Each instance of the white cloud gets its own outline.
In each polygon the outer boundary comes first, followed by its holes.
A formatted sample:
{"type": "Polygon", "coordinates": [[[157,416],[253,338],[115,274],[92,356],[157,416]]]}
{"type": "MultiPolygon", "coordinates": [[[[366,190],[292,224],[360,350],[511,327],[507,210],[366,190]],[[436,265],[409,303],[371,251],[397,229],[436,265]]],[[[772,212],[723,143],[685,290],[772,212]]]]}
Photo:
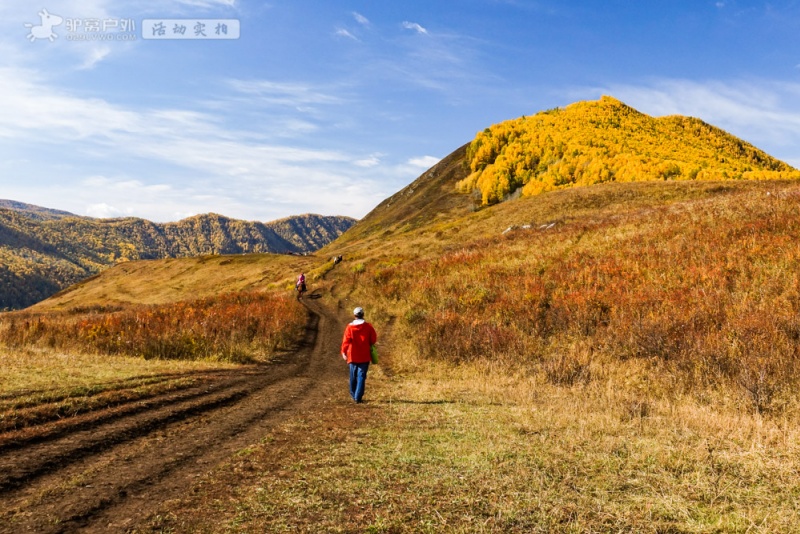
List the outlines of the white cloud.
{"type": "Polygon", "coordinates": [[[80,70],[89,70],[93,68],[101,61],[107,57],[111,52],[111,48],[108,46],[98,46],[94,47],[90,47],[84,61],[78,68],[80,70]]]}
{"type": "Polygon", "coordinates": [[[361,14],[357,12],[353,12],[352,14],[356,21],[363,26],[369,26],[370,22],[366,17],[361,14]]]}
{"type": "Polygon", "coordinates": [[[414,167],[426,170],[432,167],[440,161],[440,158],[435,157],[426,155],[421,157],[413,158],[409,159],[408,164],[414,167]]]}
{"type": "Polygon", "coordinates": [[[107,189],[112,189],[124,192],[137,192],[154,193],[158,194],[169,191],[173,188],[169,184],[155,184],[147,185],[139,180],[124,178],[113,179],[102,176],[91,176],[81,181],[82,185],[98,189],[102,188],[107,189]]]}
{"type": "Polygon", "coordinates": [[[352,33],[345,29],[340,28],[335,31],[336,36],[348,38],[356,41],[360,40],[354,35],[352,33]]]}
{"type": "Polygon", "coordinates": [[[380,165],[383,154],[375,153],[366,158],[361,159],[354,161],[354,165],[364,168],[369,168],[374,167],[380,165]]]}
{"type": "Polygon", "coordinates": [[[419,34],[427,34],[428,30],[419,24],[414,22],[404,21],[401,26],[405,29],[413,30],[419,34]]]}
{"type": "Polygon", "coordinates": [[[118,217],[129,216],[130,214],[113,206],[103,203],[88,205],[84,211],[84,215],[97,218],[114,218],[118,217]]]}
{"type": "MultiPolygon", "coordinates": [[[[346,38],[354,41],[361,42],[361,41],[354,31],[349,30],[338,26],[334,34],[335,36],[340,37],[346,38]]],[[[357,12],[352,12],[352,16],[358,24],[365,28],[369,28],[370,24],[369,20],[364,16],[357,12]]]]}
{"type": "Polygon", "coordinates": [[[267,80],[245,80],[233,79],[226,82],[230,87],[241,93],[259,98],[260,102],[269,104],[296,107],[312,104],[336,104],[342,102],[341,98],[335,95],[322,92],[306,84],[296,83],[275,82],[267,80]]]}

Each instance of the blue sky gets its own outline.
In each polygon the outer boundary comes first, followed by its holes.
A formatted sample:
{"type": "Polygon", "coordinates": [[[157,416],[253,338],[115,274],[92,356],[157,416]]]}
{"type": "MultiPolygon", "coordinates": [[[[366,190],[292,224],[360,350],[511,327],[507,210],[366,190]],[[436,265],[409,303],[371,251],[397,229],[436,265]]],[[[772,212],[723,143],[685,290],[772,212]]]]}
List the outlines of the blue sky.
{"type": "Polygon", "coordinates": [[[723,128],[799,168],[800,161],[800,1],[623,1],[489,0],[374,2],[361,1],[153,0],[5,0],[0,7],[0,197],[98,217],[136,216],[164,222],[210,211],[241,219],[268,221],[304,212],[360,217],[492,123],[609,94],[650,115],[688,114],[723,128]],[[195,21],[239,21],[239,39],[145,40],[145,20],[185,19],[191,30],[195,21]],[[42,9],[63,20],[45,33],[42,9]]]}

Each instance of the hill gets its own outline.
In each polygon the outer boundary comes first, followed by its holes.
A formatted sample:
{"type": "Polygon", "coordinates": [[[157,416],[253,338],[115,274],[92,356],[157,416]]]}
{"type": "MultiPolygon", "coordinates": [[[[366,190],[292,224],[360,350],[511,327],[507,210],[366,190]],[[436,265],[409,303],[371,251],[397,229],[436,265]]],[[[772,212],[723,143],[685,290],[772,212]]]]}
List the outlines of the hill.
{"type": "Polygon", "coordinates": [[[483,205],[497,203],[516,193],[529,196],[553,190],[599,183],[662,180],[740,180],[798,178],[800,174],[797,170],[743,141],[698,119],[681,116],[654,118],[641,113],[617,100],[606,96],[597,101],[583,102],[494,125],[480,132],[470,144],[466,155],[471,174],[457,184],[463,192],[476,191],[483,205]]]}
{"type": "Polygon", "coordinates": [[[113,219],[95,219],[44,208],[6,201],[7,208],[0,208],[0,308],[21,308],[31,305],[116,263],[137,260],[187,257],[203,255],[264,253],[297,254],[313,252],[351,227],[355,220],[345,217],[325,217],[317,215],[303,215],[269,223],[251,222],[232,219],[215,214],[200,215],[172,223],[160,224],[137,218],[113,219]]]}
{"type": "Polygon", "coordinates": [[[65,211],[52,209],[34,205],[7,199],[0,199],[0,209],[8,209],[21,212],[32,218],[43,220],[54,219],[68,217],[79,217],[76,215],[65,211]]]}
{"type": "Polygon", "coordinates": [[[337,239],[341,235],[347,231],[357,221],[344,217],[328,217],[312,214],[308,214],[276,220],[265,225],[287,242],[294,246],[299,251],[308,252],[317,250],[337,239]]]}

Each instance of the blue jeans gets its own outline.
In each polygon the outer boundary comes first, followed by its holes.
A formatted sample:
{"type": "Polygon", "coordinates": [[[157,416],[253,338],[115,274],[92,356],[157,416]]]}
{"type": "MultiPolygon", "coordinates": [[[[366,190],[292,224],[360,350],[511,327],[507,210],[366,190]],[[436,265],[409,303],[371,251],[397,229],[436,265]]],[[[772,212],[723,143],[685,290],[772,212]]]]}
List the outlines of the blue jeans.
{"type": "Polygon", "coordinates": [[[364,363],[349,363],[350,375],[350,393],[353,400],[359,403],[362,401],[365,389],[365,383],[369,366],[369,362],[364,363]]]}

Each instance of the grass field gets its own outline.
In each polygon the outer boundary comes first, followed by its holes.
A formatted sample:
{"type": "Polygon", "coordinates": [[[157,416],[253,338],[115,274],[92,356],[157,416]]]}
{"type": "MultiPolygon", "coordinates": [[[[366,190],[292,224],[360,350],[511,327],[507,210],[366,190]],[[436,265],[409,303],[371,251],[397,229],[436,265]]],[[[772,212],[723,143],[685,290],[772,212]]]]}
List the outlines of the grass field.
{"type": "Polygon", "coordinates": [[[106,354],[76,352],[33,347],[11,349],[6,347],[0,349],[2,368],[0,375],[0,432],[22,429],[33,424],[59,419],[114,405],[122,400],[144,399],[162,393],[192,386],[202,382],[206,374],[233,368],[233,364],[218,361],[158,360],[124,356],[110,357],[106,354]]]}
{"type": "Polygon", "coordinates": [[[368,384],[369,400],[363,407],[338,406],[352,422],[334,425],[332,414],[309,414],[307,419],[288,423],[198,484],[193,495],[169,505],[144,532],[718,532],[793,532],[800,525],[797,423],[723,410],[682,399],[643,406],[605,385],[558,387],[496,369],[463,366],[458,370],[433,366],[428,372],[400,378],[374,371],[368,384]]]}

